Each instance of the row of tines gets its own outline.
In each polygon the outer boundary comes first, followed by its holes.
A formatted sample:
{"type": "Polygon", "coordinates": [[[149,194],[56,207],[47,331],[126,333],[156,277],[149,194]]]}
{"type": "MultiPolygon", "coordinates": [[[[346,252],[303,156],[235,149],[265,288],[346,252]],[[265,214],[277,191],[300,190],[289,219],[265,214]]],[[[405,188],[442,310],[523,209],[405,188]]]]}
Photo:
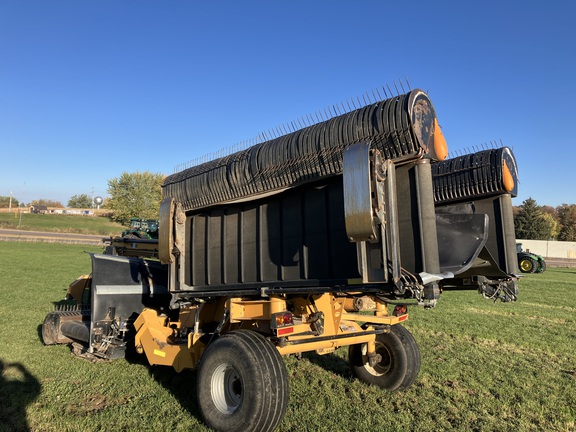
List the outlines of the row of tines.
{"type": "Polygon", "coordinates": [[[417,159],[424,153],[412,127],[408,103],[411,92],[371,104],[350,112],[253,146],[247,149],[192,167],[168,177],[164,183],[163,194],[181,202],[185,210],[196,209],[283,189],[338,174],[342,172],[342,152],[348,145],[363,141],[369,141],[372,147],[381,151],[384,158],[395,160],[417,159]]]}
{"type": "MultiPolygon", "coordinates": [[[[460,156],[432,164],[433,185],[435,202],[439,204],[449,202],[474,199],[491,195],[497,195],[507,193],[503,178],[505,170],[504,163],[504,153],[513,154],[507,146],[497,149],[490,149],[460,156]]],[[[509,166],[510,172],[516,172],[516,166],[509,166]]]]}

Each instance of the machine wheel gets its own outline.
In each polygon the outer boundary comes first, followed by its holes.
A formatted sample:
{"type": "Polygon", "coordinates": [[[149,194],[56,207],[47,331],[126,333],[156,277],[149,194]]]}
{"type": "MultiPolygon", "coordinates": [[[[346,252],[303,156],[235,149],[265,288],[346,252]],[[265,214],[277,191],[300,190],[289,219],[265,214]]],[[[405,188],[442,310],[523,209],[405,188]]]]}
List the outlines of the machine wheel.
{"type": "Polygon", "coordinates": [[[282,358],[274,346],[260,334],[249,330],[238,330],[223,335],[208,346],[201,360],[198,370],[197,392],[199,406],[205,421],[209,426],[218,431],[273,431],[281,420],[288,404],[289,392],[287,371],[282,358]]]}
{"type": "Polygon", "coordinates": [[[367,344],[357,344],[349,346],[349,361],[356,376],[362,381],[390,391],[403,390],[407,389],[414,381],[419,372],[421,361],[420,353],[416,342],[411,333],[402,326],[398,324],[392,326],[389,333],[380,334],[376,336],[376,353],[381,356],[381,361],[372,367],[369,363],[367,352],[367,344]]]}
{"type": "Polygon", "coordinates": [[[526,273],[533,273],[535,272],[537,267],[535,261],[531,258],[529,257],[525,257],[520,260],[519,265],[521,272],[526,273]]]}
{"type": "Polygon", "coordinates": [[[538,263],[538,270],[537,268],[536,273],[543,273],[546,269],[546,264],[545,260],[540,260],[538,263]]]}

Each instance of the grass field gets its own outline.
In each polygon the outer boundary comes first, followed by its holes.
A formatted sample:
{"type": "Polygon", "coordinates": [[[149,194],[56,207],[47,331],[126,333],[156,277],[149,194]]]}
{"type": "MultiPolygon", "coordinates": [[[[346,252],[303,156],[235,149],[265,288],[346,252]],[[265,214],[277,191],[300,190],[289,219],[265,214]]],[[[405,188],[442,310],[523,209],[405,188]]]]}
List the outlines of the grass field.
{"type": "MultiPolygon", "coordinates": [[[[290,383],[290,402],[279,431],[436,431],[440,430],[483,431],[575,431],[576,426],[576,269],[559,268],[522,278],[519,302],[513,303],[493,303],[473,291],[445,291],[437,307],[431,310],[413,308],[406,326],[413,332],[422,352],[422,367],[416,383],[404,393],[389,393],[362,383],[352,377],[346,361],[346,349],[340,349],[334,355],[322,356],[308,354],[301,360],[286,356],[290,383]]],[[[86,247],[69,245],[0,243],[0,431],[206,431],[195,403],[195,372],[176,374],[171,368],[147,366],[143,357],[104,363],[92,363],[74,357],[67,346],[43,346],[39,333],[40,326],[53,301],[63,298],[67,284],[91,268],[86,247]]]]}
{"type": "Polygon", "coordinates": [[[35,214],[23,213],[21,218],[13,213],[0,213],[0,228],[9,229],[18,229],[30,231],[37,231],[69,233],[105,235],[119,235],[125,228],[120,224],[111,221],[106,217],[46,214],[35,214]]]}

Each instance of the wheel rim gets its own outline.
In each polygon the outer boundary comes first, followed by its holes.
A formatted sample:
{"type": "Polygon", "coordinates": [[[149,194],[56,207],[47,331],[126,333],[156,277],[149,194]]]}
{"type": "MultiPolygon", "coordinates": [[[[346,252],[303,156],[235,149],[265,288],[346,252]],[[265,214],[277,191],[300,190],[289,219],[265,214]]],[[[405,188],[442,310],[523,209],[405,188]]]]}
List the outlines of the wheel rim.
{"type": "Polygon", "coordinates": [[[224,414],[231,414],[237,410],[242,400],[242,395],[243,395],[241,378],[237,370],[229,364],[222,364],[217,367],[213,373],[211,381],[212,399],[217,409],[224,414]]]}
{"type": "Polygon", "coordinates": [[[362,348],[362,351],[365,368],[368,372],[369,371],[372,375],[379,376],[383,375],[389,372],[392,367],[392,359],[390,351],[386,347],[385,345],[377,343],[376,346],[376,353],[381,356],[381,360],[376,364],[372,368],[369,364],[367,353],[367,347],[365,344],[362,348]]]}
{"type": "Polygon", "coordinates": [[[522,260],[520,264],[521,269],[524,271],[530,271],[532,267],[532,265],[530,261],[528,260],[522,260]]]}

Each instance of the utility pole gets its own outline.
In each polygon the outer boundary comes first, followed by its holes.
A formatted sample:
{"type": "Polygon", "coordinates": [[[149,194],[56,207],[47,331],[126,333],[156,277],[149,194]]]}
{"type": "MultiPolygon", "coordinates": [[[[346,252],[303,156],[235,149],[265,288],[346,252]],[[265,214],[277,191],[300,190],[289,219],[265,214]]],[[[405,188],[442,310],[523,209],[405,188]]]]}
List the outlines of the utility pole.
{"type": "Polygon", "coordinates": [[[21,225],[22,215],[21,203],[20,202],[18,206],[19,208],[19,220],[18,227],[19,229],[21,225]]]}

